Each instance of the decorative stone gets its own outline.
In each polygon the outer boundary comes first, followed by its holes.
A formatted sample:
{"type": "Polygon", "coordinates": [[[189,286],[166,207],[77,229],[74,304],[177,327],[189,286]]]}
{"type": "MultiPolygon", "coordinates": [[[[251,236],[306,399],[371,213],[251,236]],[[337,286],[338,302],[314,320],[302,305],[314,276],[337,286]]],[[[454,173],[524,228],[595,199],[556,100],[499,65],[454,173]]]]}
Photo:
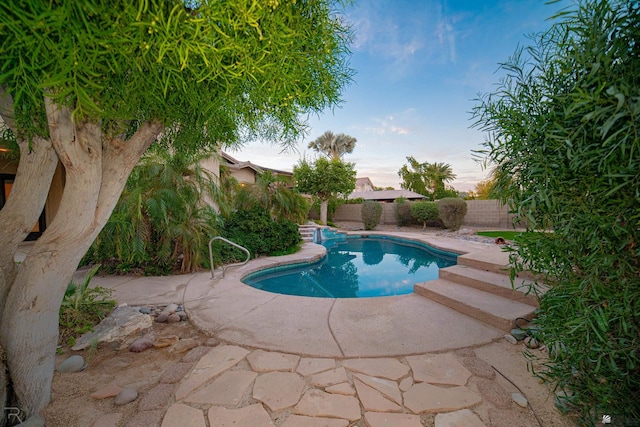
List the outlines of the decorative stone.
{"type": "Polygon", "coordinates": [[[457,385],[465,385],[472,374],[460,363],[456,357],[451,354],[440,354],[432,355],[426,354],[418,356],[410,356],[406,358],[413,372],[413,377],[416,382],[426,382],[434,384],[457,385]]]}
{"type": "Polygon", "coordinates": [[[410,389],[410,388],[414,383],[413,378],[409,376],[405,378],[403,378],[400,382],[399,387],[402,392],[405,392],[410,389]]]}
{"type": "Polygon", "coordinates": [[[348,378],[345,369],[342,367],[340,367],[335,369],[316,374],[313,375],[310,380],[310,385],[320,387],[325,387],[337,384],[348,381],[348,378]]]}
{"type": "Polygon", "coordinates": [[[181,353],[185,353],[193,348],[198,347],[200,343],[198,339],[188,338],[186,339],[180,339],[171,349],[172,352],[180,354],[181,353]]]}
{"type": "Polygon", "coordinates": [[[527,336],[527,332],[521,329],[517,328],[516,329],[512,329],[510,332],[513,337],[517,339],[516,340],[520,341],[524,340],[527,336]]]}
{"type": "Polygon", "coordinates": [[[123,388],[116,396],[114,402],[117,405],[124,405],[133,401],[138,398],[138,393],[135,389],[127,388],[123,388]]]}
{"type": "Polygon", "coordinates": [[[383,394],[355,378],[354,383],[360,401],[365,410],[377,412],[402,412],[401,406],[382,395],[383,394]]]}
{"type": "Polygon", "coordinates": [[[349,421],[344,419],[329,418],[321,417],[310,417],[298,415],[290,415],[281,427],[346,427],[349,425],[349,421]]]}
{"type": "Polygon", "coordinates": [[[402,396],[399,388],[396,382],[380,378],[368,376],[363,374],[354,374],[354,377],[361,381],[363,383],[379,392],[387,398],[398,404],[402,404],[402,396]]]}
{"type": "Polygon", "coordinates": [[[57,368],[58,372],[65,373],[72,373],[79,372],[85,369],[86,365],[82,356],[78,355],[73,355],[61,363],[57,368]]]}
{"type": "Polygon", "coordinates": [[[344,383],[338,384],[331,386],[325,388],[325,391],[329,393],[336,394],[340,394],[350,396],[354,396],[356,393],[352,386],[348,383],[346,382],[344,383]]]}
{"type": "Polygon", "coordinates": [[[102,388],[90,395],[92,398],[99,399],[103,399],[117,396],[120,391],[122,391],[122,387],[121,387],[116,384],[112,384],[102,388]]]}
{"type": "Polygon", "coordinates": [[[536,349],[540,347],[539,341],[535,338],[531,337],[528,337],[524,339],[524,342],[527,347],[531,349],[536,349]]]}
{"type": "Polygon", "coordinates": [[[453,412],[437,414],[435,418],[435,427],[485,427],[485,424],[473,412],[468,409],[464,409],[453,412]]]}
{"type": "Polygon", "coordinates": [[[175,313],[171,313],[167,318],[167,323],[176,323],[180,322],[181,319],[179,315],[175,313]]]}
{"type": "Polygon", "coordinates": [[[364,418],[367,426],[370,427],[422,427],[419,415],[406,414],[371,412],[365,412],[364,418]]]}
{"type": "Polygon", "coordinates": [[[257,372],[282,371],[293,371],[298,364],[301,356],[290,354],[267,351],[259,349],[248,355],[247,358],[253,370],[257,372]]]}
{"type": "Polygon", "coordinates": [[[518,340],[513,336],[510,334],[505,334],[504,337],[508,342],[514,345],[518,344],[518,340]]]}
{"type": "Polygon", "coordinates": [[[470,407],[481,402],[481,397],[476,393],[464,386],[458,386],[447,388],[440,387],[425,383],[417,383],[404,394],[404,405],[413,412],[417,414],[424,412],[429,413],[451,411],[470,407]]]}
{"type": "Polygon", "coordinates": [[[178,308],[178,305],[173,303],[168,305],[163,309],[164,314],[165,313],[170,314],[175,313],[178,308]]]}
{"type": "Polygon", "coordinates": [[[231,370],[224,373],[212,382],[203,388],[188,395],[184,400],[189,403],[237,406],[245,393],[258,374],[254,372],[248,371],[231,370]]]}
{"type": "Polygon", "coordinates": [[[173,427],[177,426],[186,427],[206,427],[204,416],[201,410],[179,403],[175,403],[169,407],[163,419],[161,427],[173,427]]]}
{"type": "Polygon", "coordinates": [[[317,389],[311,389],[305,393],[300,401],[294,408],[294,412],[299,415],[304,415],[312,417],[322,417],[341,418],[353,421],[360,419],[361,415],[359,401],[354,397],[327,393],[317,389]]]}
{"type": "Polygon", "coordinates": [[[370,359],[365,358],[361,359],[347,359],[342,362],[343,366],[353,372],[358,372],[372,376],[386,378],[395,381],[406,376],[409,371],[409,367],[395,359],[389,358],[374,358],[370,359]]]}
{"type": "Polygon", "coordinates": [[[520,393],[519,392],[516,392],[512,393],[512,398],[513,402],[514,402],[520,406],[525,408],[528,406],[528,402],[526,398],[520,393]]]}
{"type": "Polygon", "coordinates": [[[261,404],[254,404],[249,406],[237,409],[229,409],[217,406],[212,406],[208,412],[209,425],[219,427],[236,427],[240,426],[263,427],[273,427],[273,423],[267,412],[261,404]]]}
{"type": "Polygon", "coordinates": [[[119,306],[106,318],[101,321],[94,329],[94,331],[86,334],[79,338],[72,350],[76,351],[85,349],[95,342],[102,343],[121,343],[127,340],[128,337],[139,334],[149,329],[152,325],[152,321],[149,315],[143,314],[133,307],[125,306],[119,306]]]}
{"type": "Polygon", "coordinates": [[[147,338],[140,338],[136,340],[129,346],[129,351],[139,353],[144,351],[150,348],[154,347],[154,345],[153,341],[147,338]]]}
{"type": "Polygon", "coordinates": [[[145,306],[146,307],[143,307],[139,308],[139,311],[143,314],[151,314],[151,310],[150,308],[145,306]]]}
{"type": "Polygon", "coordinates": [[[187,313],[183,311],[178,311],[180,312],[175,313],[179,316],[181,322],[182,321],[186,321],[188,317],[187,313]]]}
{"type": "Polygon", "coordinates": [[[258,377],[255,382],[253,389],[253,398],[262,402],[269,407],[270,411],[278,411],[297,404],[300,399],[305,386],[304,380],[297,374],[289,372],[269,372],[258,377]]]}
{"type": "Polygon", "coordinates": [[[169,313],[162,312],[156,316],[155,321],[155,322],[159,323],[163,323],[167,322],[169,315],[169,313]]]}
{"type": "Polygon", "coordinates": [[[169,335],[171,336],[160,337],[156,338],[153,343],[154,348],[163,348],[168,347],[175,344],[179,341],[179,337],[175,335],[169,335]]]}
{"type": "Polygon", "coordinates": [[[335,368],[335,360],[326,358],[302,358],[299,363],[296,372],[305,377],[311,375],[331,369],[335,368]]]}

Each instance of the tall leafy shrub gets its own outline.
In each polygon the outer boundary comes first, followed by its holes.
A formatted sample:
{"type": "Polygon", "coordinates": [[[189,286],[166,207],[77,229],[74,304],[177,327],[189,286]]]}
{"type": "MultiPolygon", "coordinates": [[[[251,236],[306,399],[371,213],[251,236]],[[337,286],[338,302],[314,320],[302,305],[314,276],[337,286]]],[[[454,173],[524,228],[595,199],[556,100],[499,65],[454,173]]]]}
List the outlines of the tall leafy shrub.
{"type": "Polygon", "coordinates": [[[478,126],[489,133],[483,152],[500,170],[496,186],[505,200],[531,228],[553,228],[553,233],[524,233],[510,260],[514,270],[526,269],[545,276],[550,289],[540,298],[539,338],[551,348],[550,358],[536,374],[555,386],[563,407],[577,416],[580,424],[593,426],[605,414],[612,414],[612,425],[627,425],[640,421],[640,405],[637,397],[640,386],[640,128],[640,3],[627,1],[583,0],[559,16],[548,31],[534,38],[531,46],[518,52],[502,66],[507,75],[496,92],[482,97],[475,111],[478,126]]]}
{"type": "Polygon", "coordinates": [[[467,212],[467,204],[465,200],[458,198],[445,198],[438,201],[437,204],[440,218],[445,228],[453,230],[458,230],[462,224],[467,212]]]}
{"type": "Polygon", "coordinates": [[[410,208],[411,216],[418,221],[423,223],[423,229],[426,228],[426,224],[429,222],[433,222],[439,220],[439,213],[438,206],[436,202],[426,201],[420,202],[414,202],[410,208]]]}
{"type": "Polygon", "coordinates": [[[395,209],[396,219],[399,226],[406,226],[412,223],[411,206],[411,202],[408,202],[406,198],[401,197],[394,200],[395,205],[395,209]]]}
{"type": "Polygon", "coordinates": [[[373,230],[380,222],[382,211],[382,205],[378,202],[369,200],[364,202],[361,209],[361,217],[364,224],[365,230],[373,230]]]}

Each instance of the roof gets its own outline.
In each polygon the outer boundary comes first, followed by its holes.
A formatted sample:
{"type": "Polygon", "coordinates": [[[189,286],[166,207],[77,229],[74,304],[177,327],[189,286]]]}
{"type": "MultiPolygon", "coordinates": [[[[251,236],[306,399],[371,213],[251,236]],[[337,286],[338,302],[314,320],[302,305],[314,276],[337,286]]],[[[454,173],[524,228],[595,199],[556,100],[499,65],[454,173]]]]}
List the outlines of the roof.
{"type": "Polygon", "coordinates": [[[354,192],[349,195],[347,199],[352,199],[361,198],[365,200],[394,200],[401,197],[408,199],[424,199],[427,197],[425,196],[406,189],[400,190],[390,190],[368,191],[364,191],[354,192]]]}
{"type": "Polygon", "coordinates": [[[356,186],[361,186],[367,184],[369,184],[372,188],[373,186],[373,184],[369,177],[362,177],[356,179],[356,186]]]}
{"type": "Polygon", "coordinates": [[[236,169],[240,169],[249,168],[253,170],[259,174],[265,171],[270,171],[277,175],[282,175],[291,176],[294,174],[291,172],[278,170],[265,167],[257,165],[249,161],[240,161],[231,156],[227,152],[222,151],[221,156],[227,163],[230,168],[236,169]]]}

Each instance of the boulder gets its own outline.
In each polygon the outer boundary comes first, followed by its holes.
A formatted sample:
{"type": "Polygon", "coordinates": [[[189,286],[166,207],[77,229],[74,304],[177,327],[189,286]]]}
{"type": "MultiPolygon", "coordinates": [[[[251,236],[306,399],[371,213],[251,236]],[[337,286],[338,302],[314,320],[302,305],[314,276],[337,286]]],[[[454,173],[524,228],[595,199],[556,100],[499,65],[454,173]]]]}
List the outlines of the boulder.
{"type": "Polygon", "coordinates": [[[117,343],[121,348],[130,336],[136,335],[136,336],[152,327],[152,320],[151,316],[141,313],[138,309],[124,305],[117,307],[109,316],[104,319],[95,327],[93,332],[86,333],[78,339],[72,350],[77,351],[85,349],[95,342],[102,343],[117,343]]]}

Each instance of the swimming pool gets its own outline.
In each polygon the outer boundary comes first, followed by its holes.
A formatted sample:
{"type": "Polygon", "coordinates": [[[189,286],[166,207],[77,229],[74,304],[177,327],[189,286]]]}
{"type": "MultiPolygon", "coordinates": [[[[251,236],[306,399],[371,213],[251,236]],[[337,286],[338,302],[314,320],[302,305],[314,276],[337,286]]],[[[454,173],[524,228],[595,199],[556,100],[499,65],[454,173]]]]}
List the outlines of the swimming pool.
{"type": "Polygon", "coordinates": [[[243,282],[255,288],[275,293],[313,297],[336,298],[352,298],[375,297],[407,294],[413,292],[413,284],[436,279],[439,269],[456,264],[457,254],[437,250],[425,244],[384,236],[368,237],[350,236],[339,241],[335,239],[321,242],[327,249],[327,255],[317,262],[277,267],[257,272],[243,278],[243,282]]]}

